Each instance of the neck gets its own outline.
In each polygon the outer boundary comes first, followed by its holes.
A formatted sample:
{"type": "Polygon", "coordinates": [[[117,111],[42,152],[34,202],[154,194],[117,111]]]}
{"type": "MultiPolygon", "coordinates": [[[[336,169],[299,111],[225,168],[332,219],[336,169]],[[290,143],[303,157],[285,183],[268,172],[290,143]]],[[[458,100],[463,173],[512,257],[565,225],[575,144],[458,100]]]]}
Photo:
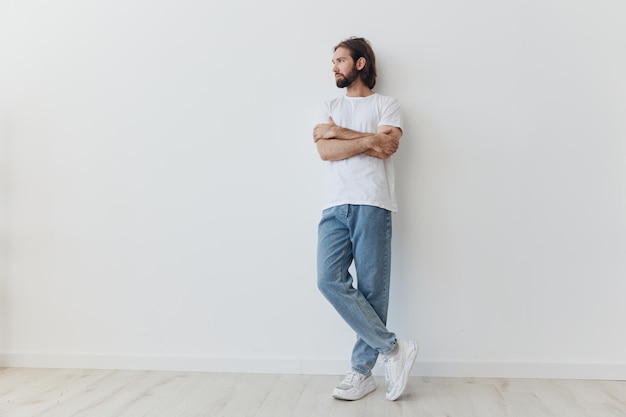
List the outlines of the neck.
{"type": "Polygon", "coordinates": [[[346,95],[349,97],[366,97],[375,93],[372,90],[364,84],[360,78],[359,78],[352,83],[352,84],[347,87],[346,95]]]}

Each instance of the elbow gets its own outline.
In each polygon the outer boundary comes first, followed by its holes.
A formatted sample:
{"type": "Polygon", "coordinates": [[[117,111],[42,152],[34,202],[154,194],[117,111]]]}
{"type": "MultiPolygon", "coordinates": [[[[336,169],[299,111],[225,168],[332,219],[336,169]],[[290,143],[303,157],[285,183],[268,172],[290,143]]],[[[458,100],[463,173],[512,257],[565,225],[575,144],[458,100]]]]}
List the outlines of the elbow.
{"type": "Polygon", "coordinates": [[[319,152],[320,159],[323,161],[330,161],[333,159],[328,154],[321,152],[319,152]]]}
{"type": "Polygon", "coordinates": [[[317,146],[318,153],[322,161],[327,161],[331,160],[331,156],[326,146],[323,146],[322,142],[321,140],[316,142],[317,146]]]}
{"type": "Polygon", "coordinates": [[[338,155],[331,152],[322,150],[320,149],[318,152],[321,160],[324,161],[337,161],[343,159],[345,159],[338,155]]]}

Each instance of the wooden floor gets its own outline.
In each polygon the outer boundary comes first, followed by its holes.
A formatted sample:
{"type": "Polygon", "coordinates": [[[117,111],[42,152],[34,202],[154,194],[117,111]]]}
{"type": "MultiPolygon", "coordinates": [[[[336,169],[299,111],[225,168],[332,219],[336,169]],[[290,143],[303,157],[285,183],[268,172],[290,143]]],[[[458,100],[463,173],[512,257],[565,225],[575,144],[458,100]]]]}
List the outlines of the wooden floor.
{"type": "Polygon", "coordinates": [[[230,374],[176,372],[0,368],[0,417],[63,417],[78,416],[101,417],[141,417],[228,417],[346,416],[373,417],[397,416],[442,417],[493,417],[508,416],[531,417],[626,417],[626,381],[613,381],[443,378],[411,378],[405,393],[398,401],[390,402],[385,399],[383,377],[376,377],[378,389],[362,400],[353,402],[334,400],[329,395],[342,376],[230,374]]]}

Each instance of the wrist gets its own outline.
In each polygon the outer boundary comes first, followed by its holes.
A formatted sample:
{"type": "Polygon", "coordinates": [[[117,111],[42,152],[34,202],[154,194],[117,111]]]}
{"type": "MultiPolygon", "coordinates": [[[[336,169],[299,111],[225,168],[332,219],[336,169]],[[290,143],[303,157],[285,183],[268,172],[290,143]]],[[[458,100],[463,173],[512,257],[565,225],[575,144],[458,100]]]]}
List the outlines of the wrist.
{"type": "Polygon", "coordinates": [[[377,134],[373,134],[373,135],[366,136],[365,139],[367,145],[369,149],[373,150],[377,150],[378,148],[378,140],[377,134]]]}
{"type": "Polygon", "coordinates": [[[320,139],[337,139],[337,131],[335,127],[334,126],[330,126],[326,125],[324,130],[320,137],[320,139]]]}

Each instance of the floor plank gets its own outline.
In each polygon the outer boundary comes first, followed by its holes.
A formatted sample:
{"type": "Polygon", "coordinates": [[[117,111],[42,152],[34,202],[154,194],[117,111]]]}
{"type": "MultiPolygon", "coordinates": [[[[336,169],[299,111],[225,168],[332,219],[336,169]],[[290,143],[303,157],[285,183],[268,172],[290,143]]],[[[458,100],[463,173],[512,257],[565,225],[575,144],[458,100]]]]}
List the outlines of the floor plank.
{"type": "Polygon", "coordinates": [[[390,402],[385,399],[384,378],[375,376],[378,389],[360,401],[338,401],[329,396],[334,386],[342,380],[342,376],[240,374],[177,372],[7,368],[0,370],[0,417],[272,417],[281,416],[316,417],[583,417],[626,417],[626,381],[616,381],[462,378],[411,378],[406,391],[398,401],[390,402]]]}

